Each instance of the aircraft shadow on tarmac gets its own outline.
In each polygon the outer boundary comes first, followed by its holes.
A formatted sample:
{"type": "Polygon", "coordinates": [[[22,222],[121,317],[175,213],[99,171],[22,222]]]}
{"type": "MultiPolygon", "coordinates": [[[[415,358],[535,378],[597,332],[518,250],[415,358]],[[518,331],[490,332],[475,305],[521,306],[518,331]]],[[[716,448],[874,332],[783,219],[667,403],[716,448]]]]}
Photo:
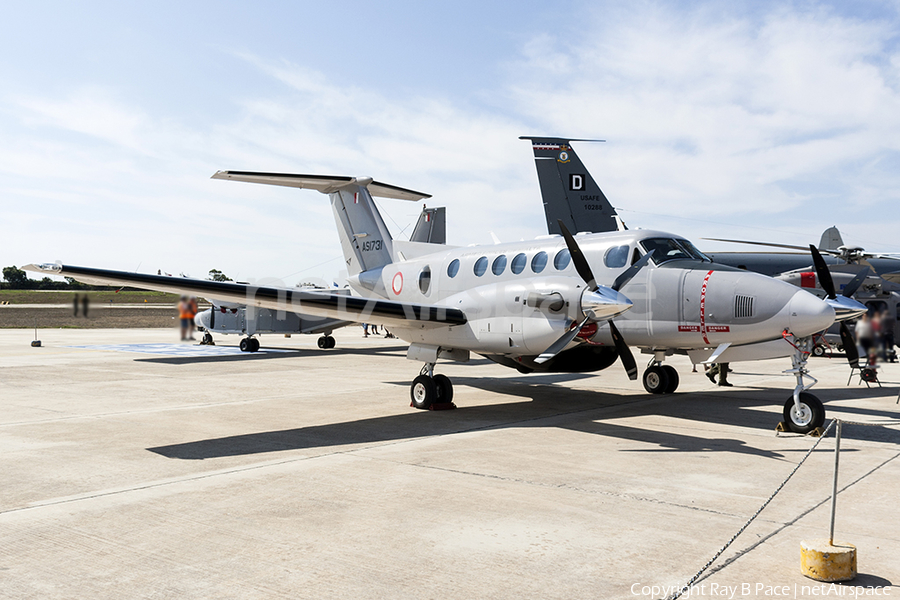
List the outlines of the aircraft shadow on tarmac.
{"type": "Polygon", "coordinates": [[[141,362],[176,365],[225,362],[253,360],[264,360],[321,356],[325,353],[334,354],[362,355],[366,356],[389,355],[405,356],[406,346],[382,346],[370,348],[338,348],[326,350],[318,349],[299,349],[293,348],[285,349],[274,347],[269,347],[270,352],[266,352],[264,348],[258,352],[244,352],[232,354],[203,356],[169,356],[149,358],[139,358],[134,360],[141,362]]]}
{"type": "MultiPolygon", "coordinates": [[[[313,449],[397,441],[496,429],[539,427],[552,427],[645,443],[656,447],[622,450],[634,452],[731,452],[787,461],[788,454],[806,452],[800,449],[779,452],[754,447],[742,439],[714,437],[622,425],[609,420],[635,416],[658,415],[715,425],[739,426],[771,432],[781,418],[782,397],[790,393],[783,390],[734,389],[661,396],[650,395],[626,396],[600,391],[568,388],[555,384],[582,378],[586,375],[562,375],[558,376],[534,376],[520,379],[454,378],[456,384],[523,399],[522,401],[467,407],[442,412],[412,411],[389,416],[208,439],[147,449],[168,458],[198,460],[284,451],[313,449]]],[[[900,443],[900,432],[895,429],[847,426],[844,437],[900,443]]],[[[858,391],[852,390],[828,390],[825,401],[860,397],[858,391]]],[[[856,409],[854,413],[871,418],[895,418],[895,411],[856,409]]]]}

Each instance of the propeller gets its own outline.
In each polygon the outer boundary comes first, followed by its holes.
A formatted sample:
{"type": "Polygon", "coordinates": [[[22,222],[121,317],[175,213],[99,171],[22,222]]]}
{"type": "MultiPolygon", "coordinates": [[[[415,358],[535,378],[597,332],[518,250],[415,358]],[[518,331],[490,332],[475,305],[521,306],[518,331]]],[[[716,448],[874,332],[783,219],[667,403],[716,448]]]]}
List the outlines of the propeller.
{"type": "Polygon", "coordinates": [[[855,340],[846,322],[849,319],[856,318],[865,313],[868,307],[851,298],[865,279],[868,273],[868,267],[857,274],[845,287],[840,297],[837,296],[832,276],[823,258],[815,246],[811,245],[809,247],[820,284],[827,295],[826,302],[834,308],[836,320],[840,321],[840,337],[846,356],[851,367],[859,368],[859,355],[855,340]]]}
{"type": "Polygon", "coordinates": [[[577,272],[587,286],[581,297],[581,308],[585,315],[584,319],[558,339],[534,361],[539,364],[549,361],[565,348],[581,331],[588,322],[606,320],[609,325],[614,344],[630,379],[637,379],[637,369],[636,362],[630,349],[611,319],[632,307],[631,301],[618,291],[651,259],[652,251],[644,256],[617,278],[611,287],[597,285],[595,277],[585,256],[572,235],[561,220],[557,220],[577,272]]]}

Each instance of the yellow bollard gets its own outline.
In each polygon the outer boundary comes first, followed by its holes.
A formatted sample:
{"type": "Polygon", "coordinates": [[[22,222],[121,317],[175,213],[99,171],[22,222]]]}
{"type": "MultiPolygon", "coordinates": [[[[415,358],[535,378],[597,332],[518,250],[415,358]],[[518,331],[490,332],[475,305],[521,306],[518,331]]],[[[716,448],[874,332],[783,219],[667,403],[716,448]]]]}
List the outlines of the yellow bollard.
{"type": "Polygon", "coordinates": [[[801,574],[818,581],[830,582],[849,581],[857,575],[857,550],[853,544],[838,542],[829,543],[829,540],[819,539],[821,540],[801,541],[801,574]]]}

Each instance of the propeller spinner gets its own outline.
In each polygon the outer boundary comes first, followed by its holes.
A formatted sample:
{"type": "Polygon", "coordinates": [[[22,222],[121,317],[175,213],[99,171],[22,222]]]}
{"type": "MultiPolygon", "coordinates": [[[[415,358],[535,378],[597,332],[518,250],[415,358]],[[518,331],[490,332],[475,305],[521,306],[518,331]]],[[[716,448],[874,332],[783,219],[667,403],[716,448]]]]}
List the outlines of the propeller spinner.
{"type": "Polygon", "coordinates": [[[584,319],[564,334],[534,361],[539,364],[549,361],[565,348],[581,331],[588,322],[606,321],[609,325],[614,344],[631,381],[637,379],[637,366],[630,349],[611,319],[629,310],[634,305],[626,296],[619,291],[651,258],[652,252],[645,255],[617,278],[611,287],[597,285],[594,275],[584,254],[563,222],[559,220],[559,225],[577,272],[585,282],[587,287],[582,294],[580,304],[584,319]]]}

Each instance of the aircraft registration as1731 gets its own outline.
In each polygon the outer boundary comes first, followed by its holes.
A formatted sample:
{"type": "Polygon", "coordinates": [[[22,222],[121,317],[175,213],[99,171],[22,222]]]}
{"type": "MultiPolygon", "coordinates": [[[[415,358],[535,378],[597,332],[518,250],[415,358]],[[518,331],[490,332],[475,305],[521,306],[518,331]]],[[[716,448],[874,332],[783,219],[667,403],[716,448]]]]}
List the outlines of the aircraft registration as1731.
{"type": "MultiPolygon", "coordinates": [[[[562,236],[482,247],[457,248],[407,242],[402,248],[394,241],[369,193],[385,189],[404,190],[365,178],[230,171],[218,171],[212,178],[318,190],[329,196],[352,288],[361,296],[141,274],[52,263],[26,267],[31,270],[73,277],[79,281],[124,284],[156,290],[203,295],[253,306],[357,322],[381,322],[410,345],[406,357],[424,365],[410,387],[412,406],[423,408],[452,401],[453,387],[448,377],[433,372],[438,359],[466,361],[472,352],[523,372],[593,372],[607,368],[620,358],[631,379],[637,379],[637,367],[629,345],[653,354],[654,359],[643,375],[644,386],[653,393],[672,393],[678,386],[678,373],[662,361],[672,353],[707,350],[714,359],[726,352],[761,356],[788,337],[796,347],[793,372],[798,382],[784,409],[785,421],[796,432],[807,432],[825,423],[824,406],[808,390],[806,363],[813,336],[835,322],[835,310],[828,302],[785,282],[710,262],[687,239],[660,231],[637,230],[573,236],[561,223],[562,236]]],[[[422,195],[405,189],[414,198],[422,195]]]]}

